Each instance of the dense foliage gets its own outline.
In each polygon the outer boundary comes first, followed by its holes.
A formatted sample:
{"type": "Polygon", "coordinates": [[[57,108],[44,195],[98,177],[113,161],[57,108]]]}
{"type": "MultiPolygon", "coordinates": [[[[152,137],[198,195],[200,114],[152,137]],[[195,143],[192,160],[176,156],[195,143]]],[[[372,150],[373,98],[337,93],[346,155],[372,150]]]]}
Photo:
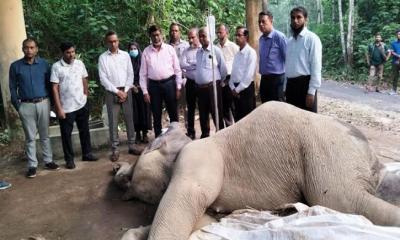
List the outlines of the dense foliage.
{"type": "MultiPolygon", "coordinates": [[[[121,48],[125,47],[128,41],[135,40],[139,42],[143,49],[149,42],[146,32],[146,27],[153,21],[161,25],[164,30],[164,36],[168,38],[168,27],[171,22],[179,22],[186,29],[191,27],[204,25],[204,18],[210,10],[216,18],[217,23],[224,22],[231,28],[245,23],[245,0],[239,0],[77,0],[24,0],[24,12],[28,35],[36,37],[39,41],[42,56],[53,62],[61,55],[57,47],[61,41],[69,40],[77,44],[77,50],[89,71],[92,87],[97,87],[97,58],[105,49],[103,38],[105,32],[110,29],[118,31],[121,41],[121,48]]],[[[400,28],[400,2],[393,0],[360,0],[356,1],[354,36],[354,67],[350,69],[345,65],[341,52],[338,13],[338,0],[270,0],[269,8],[274,14],[274,24],[276,28],[288,34],[290,29],[289,24],[289,12],[292,7],[299,5],[305,6],[309,11],[309,28],[316,32],[320,37],[324,47],[323,60],[325,75],[336,79],[365,80],[367,71],[365,60],[365,52],[368,44],[372,42],[374,33],[378,31],[381,32],[387,45],[395,38],[394,30],[400,28]],[[317,20],[318,13],[323,11],[323,19],[317,20]],[[322,7],[320,12],[318,6],[322,7]]],[[[348,1],[342,0],[345,31],[347,31],[348,1]]],[[[98,86],[91,101],[102,102],[102,88],[98,86]]],[[[385,76],[390,77],[388,69],[385,76]]],[[[391,64],[386,64],[389,69],[391,64]]]]}
{"type": "Polygon", "coordinates": [[[244,17],[245,13],[244,2],[240,0],[216,0],[212,1],[194,0],[74,0],[68,1],[62,0],[24,0],[24,13],[27,30],[27,34],[38,39],[40,48],[40,55],[54,63],[60,56],[59,44],[63,41],[71,41],[77,45],[77,52],[88,68],[92,93],[91,101],[97,113],[102,104],[103,88],[98,87],[97,58],[106,49],[104,44],[103,37],[107,30],[114,30],[119,34],[120,42],[120,48],[125,49],[128,42],[132,40],[139,42],[143,49],[149,42],[146,30],[152,19],[164,29],[164,37],[168,38],[168,27],[171,22],[177,22],[184,26],[184,30],[194,26],[204,26],[206,14],[210,11],[214,14],[218,22],[224,22],[231,27],[244,24],[244,17]]]}

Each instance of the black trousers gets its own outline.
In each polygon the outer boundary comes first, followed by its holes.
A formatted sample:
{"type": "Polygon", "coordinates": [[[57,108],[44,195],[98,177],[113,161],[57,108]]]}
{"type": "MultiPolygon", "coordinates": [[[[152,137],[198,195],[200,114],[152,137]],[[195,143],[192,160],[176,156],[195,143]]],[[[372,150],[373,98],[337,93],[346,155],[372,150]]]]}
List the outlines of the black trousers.
{"type": "Polygon", "coordinates": [[[196,98],[197,100],[196,93],[196,85],[194,80],[188,78],[185,85],[186,91],[187,112],[187,133],[195,135],[195,130],[194,126],[195,118],[196,98]]]}
{"type": "Polygon", "coordinates": [[[92,151],[91,146],[89,127],[88,121],[89,119],[89,107],[87,102],[86,105],[80,109],[76,111],[70,113],[66,113],[66,119],[59,119],[60,129],[62,141],[62,145],[64,154],[64,160],[67,162],[74,162],[74,154],[72,141],[71,137],[73,129],[74,123],[76,121],[79,133],[80,143],[82,152],[82,156],[88,155],[92,151]]]}
{"type": "Polygon", "coordinates": [[[302,109],[317,113],[317,92],[315,93],[313,106],[311,108],[307,108],[306,105],[306,99],[307,93],[309,88],[310,76],[299,76],[301,77],[292,78],[288,78],[287,80],[286,91],[286,102],[302,109]]]}
{"type": "Polygon", "coordinates": [[[283,99],[283,90],[284,78],[284,74],[271,74],[269,75],[263,75],[261,76],[260,89],[260,95],[262,103],[264,103],[268,101],[282,101],[283,99]]]}
{"type": "MultiPolygon", "coordinates": [[[[237,122],[248,114],[253,110],[255,109],[256,104],[254,83],[252,82],[248,87],[240,92],[238,97],[233,97],[233,100],[235,112],[234,116],[235,118],[235,122],[237,122]]],[[[235,88],[237,85],[239,84],[235,84],[235,88]]]]}
{"type": "Polygon", "coordinates": [[[231,90],[229,86],[230,75],[228,75],[225,80],[226,84],[222,89],[222,100],[223,110],[222,108],[223,114],[223,118],[226,127],[230,126],[233,122],[231,118],[234,112],[233,109],[233,98],[231,90]]]}
{"type": "Polygon", "coordinates": [[[162,114],[163,100],[165,103],[170,120],[170,122],[178,121],[177,105],[176,92],[176,86],[175,77],[171,77],[164,80],[159,81],[149,80],[148,90],[150,97],[150,103],[153,116],[153,123],[155,135],[157,138],[161,134],[162,126],[161,120],[162,118],[162,114]]]}
{"type": "MultiPolygon", "coordinates": [[[[209,114],[211,113],[215,126],[216,124],[216,119],[213,87],[211,83],[208,87],[197,87],[196,89],[198,101],[198,105],[200,118],[200,124],[202,133],[200,138],[204,138],[209,136],[210,131],[209,114]]],[[[222,111],[223,106],[222,99],[222,90],[218,80],[217,83],[217,99],[219,119],[219,129],[223,129],[224,127],[222,111]]]]}

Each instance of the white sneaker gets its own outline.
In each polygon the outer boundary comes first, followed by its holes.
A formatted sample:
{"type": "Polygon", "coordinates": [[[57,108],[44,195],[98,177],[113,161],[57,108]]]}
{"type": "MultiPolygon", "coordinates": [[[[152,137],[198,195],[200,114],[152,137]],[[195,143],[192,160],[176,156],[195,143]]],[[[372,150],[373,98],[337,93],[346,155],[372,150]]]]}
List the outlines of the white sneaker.
{"type": "Polygon", "coordinates": [[[396,92],[392,90],[393,91],[391,91],[387,94],[392,95],[398,95],[397,92],[396,92]]]}

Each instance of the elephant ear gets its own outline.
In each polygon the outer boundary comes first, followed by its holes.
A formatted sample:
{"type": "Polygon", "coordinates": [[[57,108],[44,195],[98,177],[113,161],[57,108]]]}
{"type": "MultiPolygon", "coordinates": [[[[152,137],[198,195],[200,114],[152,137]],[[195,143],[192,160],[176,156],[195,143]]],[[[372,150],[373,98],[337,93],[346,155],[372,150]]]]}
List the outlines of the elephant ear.
{"type": "Polygon", "coordinates": [[[172,135],[174,131],[179,131],[179,123],[177,122],[171,122],[167,130],[158,137],[150,144],[149,144],[143,152],[143,154],[159,149],[166,145],[168,137],[172,135]]]}

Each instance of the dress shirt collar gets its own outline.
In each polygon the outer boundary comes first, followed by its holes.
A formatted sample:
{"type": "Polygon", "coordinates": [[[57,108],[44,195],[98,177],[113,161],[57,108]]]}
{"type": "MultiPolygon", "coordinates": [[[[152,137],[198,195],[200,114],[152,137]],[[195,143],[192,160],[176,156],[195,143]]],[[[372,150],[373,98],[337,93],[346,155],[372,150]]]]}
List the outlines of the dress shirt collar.
{"type": "MultiPolygon", "coordinates": [[[[39,57],[36,56],[34,59],[32,64],[37,64],[39,60],[39,57]]],[[[29,64],[26,58],[23,58],[23,60],[25,64],[29,64]]]]}
{"type": "Polygon", "coordinates": [[[269,34],[264,34],[263,33],[264,37],[268,38],[272,38],[275,33],[275,29],[273,27],[271,31],[269,34]]]}
{"type": "Polygon", "coordinates": [[[66,63],[62,57],[60,61],[62,66],[65,66],[69,67],[73,65],[75,61],[75,58],[69,65],[67,62],[66,63]]]}
{"type": "MultiPolygon", "coordinates": [[[[112,55],[113,53],[108,49],[107,51],[108,55],[112,55]]],[[[115,54],[120,54],[120,52],[118,48],[115,54]]]]}
{"type": "MultiPolygon", "coordinates": [[[[303,37],[305,36],[308,31],[307,27],[305,25],[303,29],[301,32],[300,32],[298,36],[303,37]]],[[[292,35],[293,37],[293,33],[292,31],[292,35]]]]}
{"type": "Polygon", "coordinates": [[[157,50],[152,43],[150,46],[152,46],[150,48],[151,50],[156,52],[160,51],[165,48],[165,44],[163,41],[161,44],[160,50],[157,50]]]}
{"type": "Polygon", "coordinates": [[[182,41],[184,40],[180,39],[175,43],[173,43],[170,39],[169,44],[173,46],[177,46],[181,44],[182,43],[184,42],[182,41]]]}
{"type": "Polygon", "coordinates": [[[244,47],[240,50],[239,49],[239,53],[243,54],[244,55],[247,51],[248,53],[249,48],[249,44],[247,42],[244,47]]]}
{"type": "Polygon", "coordinates": [[[205,50],[202,46],[201,49],[203,51],[211,52],[211,44],[209,44],[205,50]]]}

